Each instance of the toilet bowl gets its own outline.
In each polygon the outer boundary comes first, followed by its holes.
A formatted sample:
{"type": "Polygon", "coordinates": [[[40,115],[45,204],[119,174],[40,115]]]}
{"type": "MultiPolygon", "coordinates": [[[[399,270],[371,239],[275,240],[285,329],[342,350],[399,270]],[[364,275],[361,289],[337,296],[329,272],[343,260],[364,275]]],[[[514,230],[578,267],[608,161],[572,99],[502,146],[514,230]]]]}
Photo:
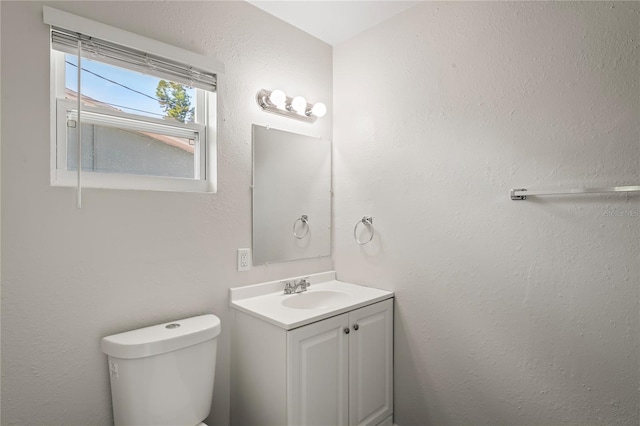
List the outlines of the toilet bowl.
{"type": "Polygon", "coordinates": [[[108,360],[114,419],[115,426],[133,425],[140,426],[168,426],[183,425],[206,426],[202,421],[210,414],[215,374],[217,339],[221,327],[219,318],[210,314],[166,323],[109,336],[102,339],[102,351],[108,355],[108,360]]]}

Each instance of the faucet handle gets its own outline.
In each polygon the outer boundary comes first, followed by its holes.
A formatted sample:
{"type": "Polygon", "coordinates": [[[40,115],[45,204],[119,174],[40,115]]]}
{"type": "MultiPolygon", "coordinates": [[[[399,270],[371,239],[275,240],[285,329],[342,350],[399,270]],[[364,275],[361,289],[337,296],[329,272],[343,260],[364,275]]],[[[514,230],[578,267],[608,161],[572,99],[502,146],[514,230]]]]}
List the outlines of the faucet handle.
{"type": "Polygon", "coordinates": [[[292,294],[295,287],[294,283],[290,281],[282,281],[282,282],[284,285],[284,293],[286,294],[292,294]]]}
{"type": "Polygon", "coordinates": [[[298,284],[305,290],[312,284],[309,281],[309,277],[303,277],[305,278],[301,278],[298,284]]]}

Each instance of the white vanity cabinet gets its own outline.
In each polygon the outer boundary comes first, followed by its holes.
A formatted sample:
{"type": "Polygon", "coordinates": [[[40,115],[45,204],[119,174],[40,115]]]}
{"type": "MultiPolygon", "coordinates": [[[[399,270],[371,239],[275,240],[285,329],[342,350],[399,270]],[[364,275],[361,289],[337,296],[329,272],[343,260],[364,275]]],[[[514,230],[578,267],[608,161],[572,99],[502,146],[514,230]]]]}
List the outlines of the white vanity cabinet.
{"type": "Polygon", "coordinates": [[[240,311],[236,311],[232,339],[232,365],[231,420],[233,425],[245,426],[256,425],[298,426],[315,425],[375,425],[392,425],[393,403],[393,298],[384,300],[290,330],[286,330],[240,311]]]}
{"type": "Polygon", "coordinates": [[[393,340],[393,311],[392,298],[356,310],[290,331],[287,336],[287,389],[289,397],[288,416],[288,425],[378,425],[392,414],[393,400],[392,360],[393,340]]]}

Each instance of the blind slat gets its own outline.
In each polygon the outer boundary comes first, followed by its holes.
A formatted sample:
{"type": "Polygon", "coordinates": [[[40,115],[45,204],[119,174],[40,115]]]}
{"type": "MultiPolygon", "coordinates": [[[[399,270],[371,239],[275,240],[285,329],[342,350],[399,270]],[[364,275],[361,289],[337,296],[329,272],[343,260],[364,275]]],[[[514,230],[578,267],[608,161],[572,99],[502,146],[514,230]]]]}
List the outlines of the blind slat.
{"type": "Polygon", "coordinates": [[[217,79],[215,74],[181,63],[168,60],[157,56],[95,38],[58,28],[53,26],[51,32],[52,48],[67,53],[77,55],[79,40],[82,44],[83,57],[103,62],[163,78],[179,83],[210,91],[216,91],[217,79]]]}

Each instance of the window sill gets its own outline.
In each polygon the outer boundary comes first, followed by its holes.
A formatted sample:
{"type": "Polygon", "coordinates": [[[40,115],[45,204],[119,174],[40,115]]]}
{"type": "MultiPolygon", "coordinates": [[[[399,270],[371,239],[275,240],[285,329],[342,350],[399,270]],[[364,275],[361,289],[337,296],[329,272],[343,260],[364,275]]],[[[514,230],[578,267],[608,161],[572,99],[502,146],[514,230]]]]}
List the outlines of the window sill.
{"type": "MultiPolygon", "coordinates": [[[[89,172],[83,172],[81,176],[81,182],[82,188],[116,189],[123,190],[144,190],[174,192],[216,193],[216,188],[215,183],[204,180],[198,180],[179,178],[133,175],[112,174],[89,172]]],[[[77,187],[77,172],[67,172],[58,170],[51,178],[51,186],[58,187],[77,187]]]]}

